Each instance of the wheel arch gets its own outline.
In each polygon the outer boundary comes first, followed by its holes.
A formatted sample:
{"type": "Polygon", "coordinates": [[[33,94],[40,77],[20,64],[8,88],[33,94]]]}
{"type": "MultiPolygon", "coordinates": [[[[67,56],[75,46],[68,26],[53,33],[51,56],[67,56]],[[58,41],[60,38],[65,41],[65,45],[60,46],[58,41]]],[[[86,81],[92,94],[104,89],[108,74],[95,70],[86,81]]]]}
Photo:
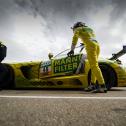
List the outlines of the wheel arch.
{"type": "Polygon", "coordinates": [[[3,65],[6,67],[7,71],[5,77],[6,81],[4,83],[3,88],[6,89],[13,89],[15,86],[14,80],[15,76],[14,75],[14,71],[12,67],[11,66],[11,65],[4,63],[3,65]]]}
{"type": "MultiPolygon", "coordinates": [[[[116,87],[118,85],[118,81],[117,78],[118,80],[116,72],[112,66],[106,63],[99,63],[99,66],[102,72],[102,74],[105,74],[106,71],[105,70],[111,71],[111,76],[115,77],[114,78],[114,79],[113,82],[114,80],[112,87],[116,87]]],[[[90,84],[91,76],[91,69],[89,69],[88,74],[88,84],[90,84]]],[[[112,80],[111,79],[111,81],[112,81],[112,80]]]]}

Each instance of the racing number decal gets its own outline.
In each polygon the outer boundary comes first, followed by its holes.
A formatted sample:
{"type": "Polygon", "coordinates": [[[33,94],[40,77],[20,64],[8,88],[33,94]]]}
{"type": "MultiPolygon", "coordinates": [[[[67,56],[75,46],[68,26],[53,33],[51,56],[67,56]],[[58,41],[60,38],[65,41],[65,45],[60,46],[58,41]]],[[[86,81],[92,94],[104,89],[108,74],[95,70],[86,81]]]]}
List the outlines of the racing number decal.
{"type": "Polygon", "coordinates": [[[40,76],[46,75],[50,75],[51,73],[51,61],[48,61],[41,63],[40,72],[40,76]]]}

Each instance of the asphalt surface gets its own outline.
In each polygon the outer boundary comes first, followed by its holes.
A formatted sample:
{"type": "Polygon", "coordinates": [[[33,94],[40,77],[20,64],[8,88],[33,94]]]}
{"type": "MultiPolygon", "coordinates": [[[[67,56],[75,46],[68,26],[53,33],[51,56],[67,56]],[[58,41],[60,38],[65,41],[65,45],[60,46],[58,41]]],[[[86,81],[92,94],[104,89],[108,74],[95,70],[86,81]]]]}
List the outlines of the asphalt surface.
{"type": "Polygon", "coordinates": [[[0,91],[0,126],[126,126],[126,87],[122,87],[124,88],[115,88],[110,91],[107,93],[100,94],[102,93],[97,94],[85,93],[87,92],[77,90],[71,91],[73,90],[37,90],[6,90],[0,91]]]}

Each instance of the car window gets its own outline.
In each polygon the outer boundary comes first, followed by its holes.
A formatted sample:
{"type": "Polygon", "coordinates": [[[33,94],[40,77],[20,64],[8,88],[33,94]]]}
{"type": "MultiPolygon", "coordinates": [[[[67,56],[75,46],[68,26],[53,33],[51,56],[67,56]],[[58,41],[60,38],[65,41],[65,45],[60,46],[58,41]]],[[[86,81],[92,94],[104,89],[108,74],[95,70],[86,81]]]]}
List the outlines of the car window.
{"type": "MultiPolygon", "coordinates": [[[[69,49],[65,49],[67,50],[62,51],[56,55],[55,54],[54,59],[59,59],[60,58],[67,57],[67,53],[71,50],[69,49]]],[[[75,48],[74,53],[75,54],[79,54],[82,47],[79,46],[75,48]]],[[[80,53],[85,53],[84,48],[83,51],[80,53]]]]}

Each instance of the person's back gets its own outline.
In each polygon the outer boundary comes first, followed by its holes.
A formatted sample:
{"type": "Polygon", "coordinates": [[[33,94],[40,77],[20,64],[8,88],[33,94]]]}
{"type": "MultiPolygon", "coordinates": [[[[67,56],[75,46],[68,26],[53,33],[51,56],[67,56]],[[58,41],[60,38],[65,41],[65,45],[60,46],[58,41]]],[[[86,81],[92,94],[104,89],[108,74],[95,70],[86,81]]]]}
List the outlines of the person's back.
{"type": "Polygon", "coordinates": [[[74,31],[73,43],[76,43],[76,37],[80,38],[83,42],[85,46],[88,46],[86,45],[90,43],[88,41],[91,39],[95,39],[95,35],[92,29],[87,26],[83,26],[85,27],[79,27],[74,30],[74,31]]]}
{"type": "Polygon", "coordinates": [[[75,31],[79,32],[79,37],[84,41],[88,40],[95,37],[95,35],[92,29],[86,26],[82,27],[79,27],[74,31],[77,32],[75,31]]]}

